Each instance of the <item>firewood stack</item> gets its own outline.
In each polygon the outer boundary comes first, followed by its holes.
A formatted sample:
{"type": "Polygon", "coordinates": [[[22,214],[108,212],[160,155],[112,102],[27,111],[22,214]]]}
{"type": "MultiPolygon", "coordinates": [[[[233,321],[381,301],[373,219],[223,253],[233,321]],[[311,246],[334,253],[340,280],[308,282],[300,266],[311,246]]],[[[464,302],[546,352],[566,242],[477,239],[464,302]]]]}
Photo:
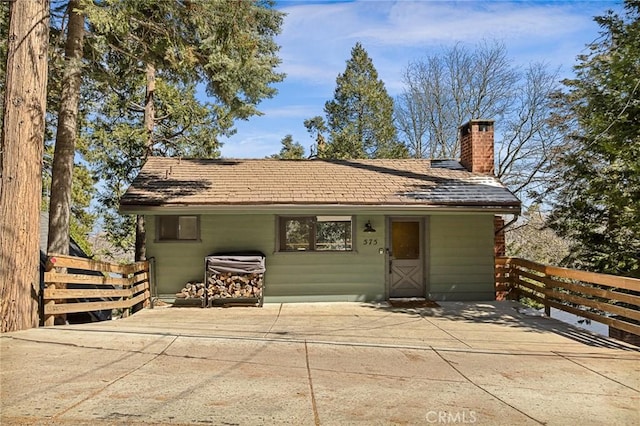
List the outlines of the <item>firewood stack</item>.
{"type": "Polygon", "coordinates": [[[189,282],[182,288],[180,292],[176,293],[176,298],[183,299],[204,299],[205,295],[206,288],[205,284],[201,282],[192,281],[189,282]]]}
{"type": "Polygon", "coordinates": [[[228,306],[233,305],[254,305],[262,306],[263,302],[265,263],[265,255],[258,252],[246,252],[244,253],[222,253],[209,256],[205,258],[205,288],[203,305],[208,307],[216,305],[228,306]]]}
{"type": "Polygon", "coordinates": [[[258,299],[262,297],[263,281],[263,273],[239,274],[235,274],[231,272],[214,272],[207,275],[206,291],[208,299],[241,298],[254,298],[258,299]]]}

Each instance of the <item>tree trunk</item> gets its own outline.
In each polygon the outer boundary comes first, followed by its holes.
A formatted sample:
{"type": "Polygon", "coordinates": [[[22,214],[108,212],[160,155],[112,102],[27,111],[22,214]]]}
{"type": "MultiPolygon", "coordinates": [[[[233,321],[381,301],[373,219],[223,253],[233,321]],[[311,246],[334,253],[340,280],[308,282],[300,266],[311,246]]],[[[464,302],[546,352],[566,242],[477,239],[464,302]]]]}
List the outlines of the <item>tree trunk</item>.
{"type": "Polygon", "coordinates": [[[145,161],[147,156],[151,155],[153,146],[153,135],[155,123],[155,110],[154,97],[156,86],[155,74],[156,72],[154,64],[146,64],[146,94],[145,99],[144,122],[145,129],[147,133],[146,149],[145,154],[145,161]]]}
{"type": "Polygon", "coordinates": [[[145,240],[146,236],[145,224],[145,220],[143,215],[136,215],[136,226],[135,233],[136,231],[135,246],[135,261],[139,261],[146,260],[146,244],[145,240]]]}
{"type": "Polygon", "coordinates": [[[39,221],[42,181],[41,177],[45,123],[47,75],[48,71],[47,56],[49,27],[49,1],[45,0],[11,1],[3,124],[0,145],[0,326],[2,332],[38,327],[38,298],[40,290],[39,269],[39,221]]]}
{"type": "Polygon", "coordinates": [[[51,194],[49,212],[48,253],[69,254],[69,244],[70,214],[72,194],[72,181],[77,131],[77,121],[82,73],[82,62],[85,18],[82,11],[78,10],[80,6],[79,0],[71,0],[68,5],[69,17],[65,47],[65,64],[62,85],[62,89],[52,170],[51,194]]]}
{"type": "MultiPolygon", "coordinates": [[[[146,80],[147,84],[146,89],[144,117],[144,123],[147,134],[145,156],[144,161],[152,153],[153,143],[153,134],[155,122],[155,106],[154,102],[155,82],[155,65],[147,63],[146,68],[146,80]]],[[[146,234],[144,216],[138,215],[136,221],[135,261],[146,260],[146,241],[145,243],[146,234]]]]}

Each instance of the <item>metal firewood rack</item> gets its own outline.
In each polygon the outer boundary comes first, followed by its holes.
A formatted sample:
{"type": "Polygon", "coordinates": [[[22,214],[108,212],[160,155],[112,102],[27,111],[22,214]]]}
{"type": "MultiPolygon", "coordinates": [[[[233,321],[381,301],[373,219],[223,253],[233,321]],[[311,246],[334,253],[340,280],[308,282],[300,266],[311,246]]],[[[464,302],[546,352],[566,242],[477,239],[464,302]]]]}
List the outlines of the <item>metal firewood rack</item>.
{"type": "Polygon", "coordinates": [[[245,251],[241,252],[229,252],[215,253],[205,257],[205,295],[202,307],[227,306],[263,306],[264,298],[264,275],[266,271],[264,253],[257,251],[245,251]]]}

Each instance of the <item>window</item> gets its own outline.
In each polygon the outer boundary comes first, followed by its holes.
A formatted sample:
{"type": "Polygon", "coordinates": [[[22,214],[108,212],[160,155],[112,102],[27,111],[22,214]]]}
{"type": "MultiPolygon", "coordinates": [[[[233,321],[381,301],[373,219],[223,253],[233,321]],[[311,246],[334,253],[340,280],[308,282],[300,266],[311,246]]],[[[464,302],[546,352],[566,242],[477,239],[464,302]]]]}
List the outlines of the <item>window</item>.
{"type": "Polygon", "coordinates": [[[395,259],[420,259],[420,223],[417,221],[393,221],[392,226],[391,238],[392,240],[392,252],[395,259]]]}
{"type": "Polygon", "coordinates": [[[179,240],[194,241],[199,239],[199,216],[171,216],[157,216],[157,239],[160,241],[170,241],[179,240]]]}
{"type": "Polygon", "coordinates": [[[351,216],[307,216],[303,217],[279,217],[279,251],[352,251],[352,220],[351,216]]]}

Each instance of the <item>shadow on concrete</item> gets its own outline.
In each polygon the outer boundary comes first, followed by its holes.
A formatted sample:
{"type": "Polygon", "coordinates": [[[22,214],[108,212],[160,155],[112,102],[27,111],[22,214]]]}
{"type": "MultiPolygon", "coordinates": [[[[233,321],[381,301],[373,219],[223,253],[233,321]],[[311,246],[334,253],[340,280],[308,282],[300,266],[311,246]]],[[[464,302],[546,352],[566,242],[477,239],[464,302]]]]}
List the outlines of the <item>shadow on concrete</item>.
{"type": "Polygon", "coordinates": [[[530,332],[541,333],[550,332],[592,347],[640,352],[640,348],[633,345],[574,326],[553,318],[547,317],[536,312],[532,309],[518,303],[510,301],[493,301],[489,302],[437,302],[440,307],[418,307],[414,308],[394,307],[387,304],[374,304],[364,305],[374,309],[386,312],[426,318],[434,318],[480,324],[484,323],[508,327],[525,329],[530,332]]]}

